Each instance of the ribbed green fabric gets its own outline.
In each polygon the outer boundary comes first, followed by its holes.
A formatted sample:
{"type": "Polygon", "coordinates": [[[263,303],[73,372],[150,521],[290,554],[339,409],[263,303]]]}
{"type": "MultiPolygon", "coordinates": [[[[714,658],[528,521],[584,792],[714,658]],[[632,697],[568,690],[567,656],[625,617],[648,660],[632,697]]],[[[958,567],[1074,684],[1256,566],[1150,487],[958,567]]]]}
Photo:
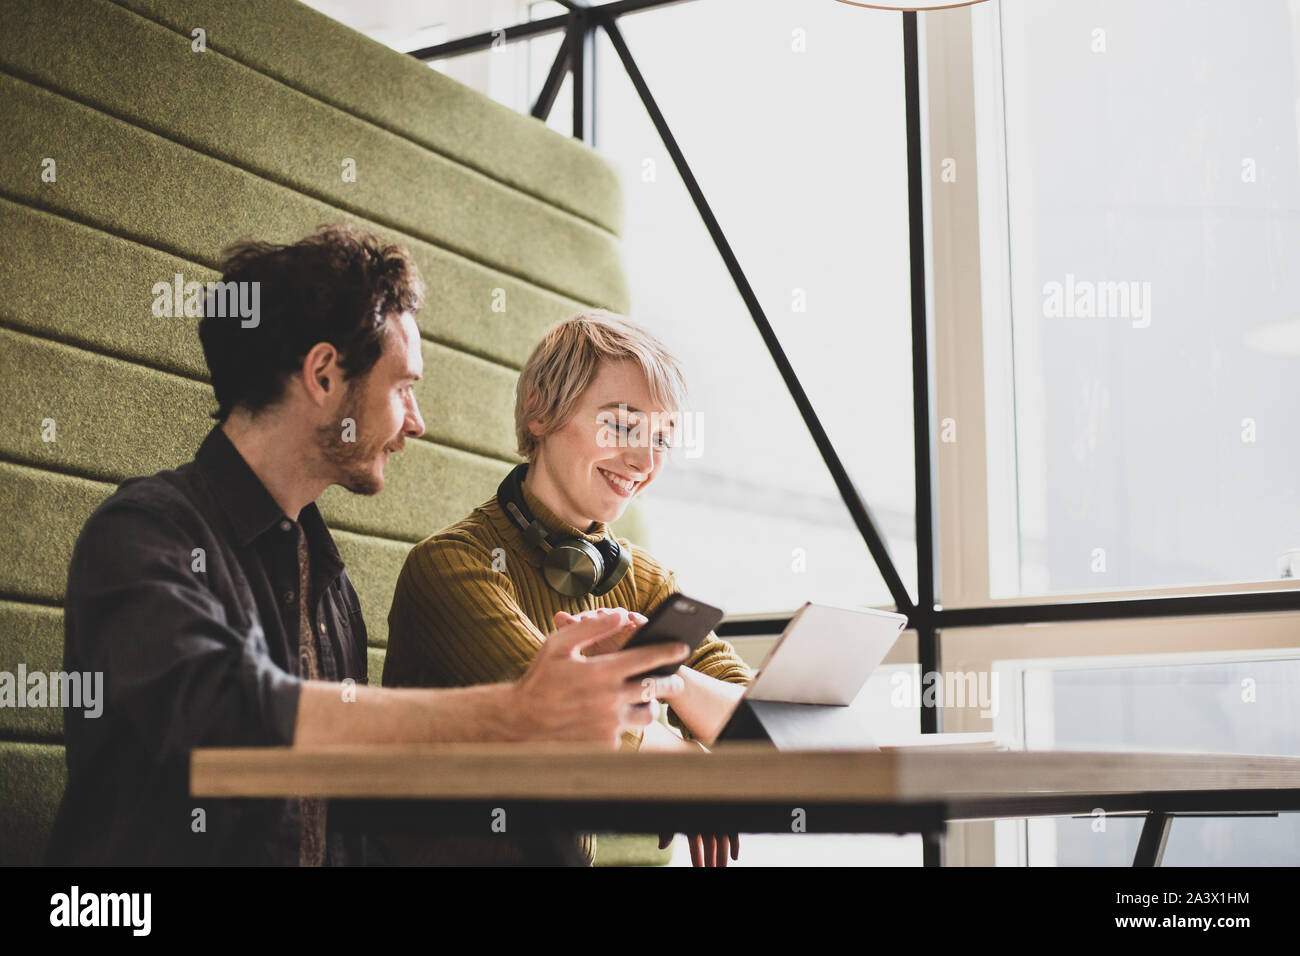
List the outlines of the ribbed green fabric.
{"type": "MultiPolygon", "coordinates": [[[[624,297],[615,235],[540,199],[501,184],[439,154],[288,87],[212,50],[196,54],[189,39],[104,0],[47,0],[41,4],[0,0],[0,69],[42,88],[38,94],[12,83],[3,95],[16,98],[15,126],[22,131],[28,96],[46,101],[44,123],[58,123],[63,116],[83,125],[82,136],[99,136],[98,149],[76,147],[76,130],[67,144],[43,142],[31,169],[58,144],[76,159],[67,174],[105,180],[110,147],[147,137],[138,127],[190,148],[197,169],[228,163],[226,177],[241,169],[294,190],[275,193],[282,206],[308,195],[338,210],[347,211],[486,265],[597,304],[624,297]],[[61,37],[57,48],[40,41],[55,32],[61,37]]],[[[223,186],[188,176],[187,202],[223,186]]],[[[124,148],[112,176],[135,176],[137,159],[124,148]]],[[[106,197],[126,216],[135,197],[127,193],[106,197]]],[[[22,134],[9,148],[22,159],[26,150],[22,134]]],[[[188,164],[180,154],[166,166],[182,172],[188,164]]]]}
{"type": "Polygon", "coordinates": [[[99,504],[113,492],[115,485],[45,471],[29,466],[0,462],[0,513],[6,517],[0,524],[0,596],[50,604],[62,604],[73,545],[83,525],[99,504]]]}
{"type": "MultiPolygon", "coordinates": [[[[455,258],[525,280],[582,302],[614,308],[626,300],[615,240],[588,226],[567,234],[550,216],[521,216],[519,226],[512,225],[508,210],[518,209],[518,202],[498,208],[468,210],[461,215],[482,216],[497,227],[478,236],[491,247],[437,246],[432,232],[403,232],[402,225],[323,201],[188,148],[5,73],[0,73],[0,97],[7,103],[2,125],[7,147],[0,155],[0,179],[10,197],[215,267],[222,248],[239,235],[252,235],[283,242],[296,240],[323,222],[346,221],[410,245],[417,265],[426,258],[455,258]],[[42,161],[53,152],[65,157],[54,182],[41,181],[42,161]]],[[[485,294],[480,310],[489,312],[494,300],[485,294]]]]}
{"type": "Polygon", "coordinates": [[[0,745],[0,805],[4,809],[0,828],[0,865],[38,865],[42,863],[47,839],[52,828],[59,801],[66,785],[66,769],[63,745],[3,741],[0,745]]]}
{"type": "Polygon", "coordinates": [[[614,167],[597,153],[547,128],[542,122],[508,108],[409,57],[404,56],[302,4],[261,0],[116,0],[121,4],[173,29],[188,40],[197,25],[206,29],[210,48],[308,94],[426,146],[621,234],[622,194],[614,167]]]}
{"type": "MultiPolygon", "coordinates": [[[[151,314],[153,284],[181,274],[188,280],[204,282],[220,277],[208,266],[0,197],[0,234],[26,237],[25,241],[10,243],[0,261],[0,289],[16,292],[0,301],[0,316],[6,324],[190,376],[207,378],[198,337],[181,331],[198,325],[197,319],[180,317],[164,323],[151,314]]],[[[571,316],[582,303],[393,234],[410,248],[426,287],[426,305],[416,317],[424,337],[518,368],[546,326],[571,316]]],[[[223,242],[236,238],[233,225],[223,242]]]]}
{"type": "MultiPolygon", "coordinates": [[[[60,608],[0,600],[0,634],[5,635],[0,647],[0,671],[16,675],[21,664],[27,672],[48,674],[62,669],[63,633],[63,616],[60,608]]],[[[52,707],[32,708],[2,707],[0,711],[0,734],[7,738],[33,741],[56,742],[62,739],[62,709],[52,707]]]]}

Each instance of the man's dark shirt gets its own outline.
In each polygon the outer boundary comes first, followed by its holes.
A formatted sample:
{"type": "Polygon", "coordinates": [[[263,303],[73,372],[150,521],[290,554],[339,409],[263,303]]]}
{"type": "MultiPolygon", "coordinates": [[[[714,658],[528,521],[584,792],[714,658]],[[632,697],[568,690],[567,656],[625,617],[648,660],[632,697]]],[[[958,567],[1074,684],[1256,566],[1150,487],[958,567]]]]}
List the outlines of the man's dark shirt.
{"type": "MultiPolygon", "coordinates": [[[[57,864],[298,864],[300,824],[297,800],[225,800],[189,797],[189,753],[195,747],[287,746],[293,743],[299,695],[299,523],[305,532],[310,556],[312,606],[323,679],[367,682],[366,631],[355,591],[316,505],[310,504],[291,522],[218,425],[203,442],[192,462],[150,477],[129,479],[87,521],[74,550],[66,588],[64,670],[104,672],[105,704],[98,719],[71,708],[64,713],[69,783],[58,813],[46,862],[57,864]]],[[[326,862],[336,865],[366,862],[368,848],[362,836],[329,830],[326,862]]]]}

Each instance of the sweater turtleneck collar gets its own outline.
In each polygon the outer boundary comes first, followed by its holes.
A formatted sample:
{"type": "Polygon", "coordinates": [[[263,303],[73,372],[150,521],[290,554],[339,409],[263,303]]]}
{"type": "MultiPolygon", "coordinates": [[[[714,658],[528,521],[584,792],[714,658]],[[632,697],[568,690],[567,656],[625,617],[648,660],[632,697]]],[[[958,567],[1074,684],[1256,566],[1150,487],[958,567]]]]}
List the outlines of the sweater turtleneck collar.
{"type": "Polygon", "coordinates": [[[521,489],[526,504],[533,515],[539,521],[553,534],[557,532],[584,539],[592,543],[596,543],[608,536],[608,525],[603,522],[595,522],[586,530],[580,529],[559,517],[536,496],[527,485],[521,483],[521,489]]]}

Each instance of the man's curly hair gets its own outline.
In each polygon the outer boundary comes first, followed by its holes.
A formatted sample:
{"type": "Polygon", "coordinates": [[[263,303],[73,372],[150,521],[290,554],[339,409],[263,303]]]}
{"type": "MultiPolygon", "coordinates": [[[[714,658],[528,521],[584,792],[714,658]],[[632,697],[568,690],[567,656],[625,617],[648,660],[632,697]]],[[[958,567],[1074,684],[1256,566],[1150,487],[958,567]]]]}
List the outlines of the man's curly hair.
{"type": "Polygon", "coordinates": [[[256,412],[276,403],[282,396],[285,378],[298,369],[308,351],[322,341],[336,346],[347,380],[366,375],[381,355],[387,320],[401,313],[419,311],[425,289],[408,251],[364,230],[345,224],[328,224],[298,242],[285,245],[255,240],[240,240],[223,251],[222,282],[259,282],[258,321],[246,328],[239,318],[207,313],[199,324],[199,332],[218,405],[213,417],[223,422],[237,405],[256,412]]]}

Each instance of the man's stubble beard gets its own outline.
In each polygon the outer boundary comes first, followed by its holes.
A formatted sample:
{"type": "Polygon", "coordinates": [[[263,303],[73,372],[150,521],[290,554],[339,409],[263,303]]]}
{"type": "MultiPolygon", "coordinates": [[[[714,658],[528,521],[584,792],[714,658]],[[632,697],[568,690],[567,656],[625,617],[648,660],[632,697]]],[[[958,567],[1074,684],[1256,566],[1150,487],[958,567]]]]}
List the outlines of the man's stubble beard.
{"type": "Polygon", "coordinates": [[[316,438],[322,457],[339,476],[335,482],[350,492],[363,495],[373,495],[382,490],[383,480],[374,475],[371,466],[382,451],[389,443],[391,436],[380,436],[368,441],[361,415],[362,401],[360,382],[354,380],[348,383],[338,425],[317,426],[316,438]],[[349,418],[355,423],[353,431],[356,441],[343,441],[343,420],[349,418]]]}

